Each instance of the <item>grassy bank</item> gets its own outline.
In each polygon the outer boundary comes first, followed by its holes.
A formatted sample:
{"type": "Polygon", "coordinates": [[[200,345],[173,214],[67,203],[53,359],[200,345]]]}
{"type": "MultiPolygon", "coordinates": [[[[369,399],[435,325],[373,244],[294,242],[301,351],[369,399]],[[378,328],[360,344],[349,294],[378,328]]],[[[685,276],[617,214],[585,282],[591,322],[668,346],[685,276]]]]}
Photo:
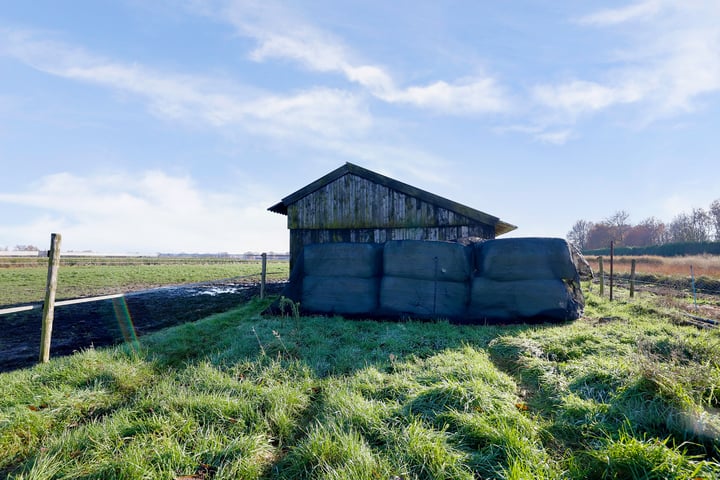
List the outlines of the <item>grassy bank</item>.
{"type": "Polygon", "coordinates": [[[504,478],[512,479],[567,478],[707,479],[720,477],[720,394],[720,332],[678,325],[676,313],[648,298],[610,303],[589,293],[587,318],[564,325],[455,326],[444,323],[349,321],[339,318],[262,318],[257,314],[266,305],[256,300],[236,310],[147,336],[137,345],[105,350],[90,350],[37,367],[0,376],[0,474],[12,479],[49,478],[214,478],[443,479],[504,478]]]}
{"type": "MultiPolygon", "coordinates": [[[[200,282],[237,277],[247,277],[246,281],[259,281],[261,268],[260,261],[245,261],[229,259],[177,258],[127,258],[121,262],[117,259],[103,260],[69,258],[62,262],[59,271],[57,299],[75,298],[133,291],[162,286],[200,282]]],[[[33,262],[10,268],[0,268],[0,306],[41,301],[44,297],[45,285],[47,277],[47,259],[32,259],[33,262]]],[[[288,262],[276,261],[268,261],[268,280],[279,280],[288,278],[288,262]]]]}

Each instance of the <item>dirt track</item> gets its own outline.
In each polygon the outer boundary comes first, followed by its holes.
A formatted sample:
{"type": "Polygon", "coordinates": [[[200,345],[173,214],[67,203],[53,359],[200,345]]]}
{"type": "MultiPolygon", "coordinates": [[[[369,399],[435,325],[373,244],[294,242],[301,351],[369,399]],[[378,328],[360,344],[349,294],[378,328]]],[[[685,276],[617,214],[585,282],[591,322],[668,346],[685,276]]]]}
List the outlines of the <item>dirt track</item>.
{"type": "MultiPolygon", "coordinates": [[[[132,321],[135,333],[139,336],[170,326],[197,320],[212,314],[229,310],[259,294],[259,284],[209,284],[201,285],[168,287],[125,294],[124,299],[115,299],[58,307],[55,311],[52,336],[51,357],[63,356],[91,346],[100,347],[122,342],[127,334],[128,316],[132,321]],[[129,314],[125,315],[125,304],[129,314]]],[[[31,366],[38,361],[42,310],[36,309],[0,316],[0,372],[31,366]]],[[[279,294],[285,283],[267,284],[267,294],[279,294]]]]}

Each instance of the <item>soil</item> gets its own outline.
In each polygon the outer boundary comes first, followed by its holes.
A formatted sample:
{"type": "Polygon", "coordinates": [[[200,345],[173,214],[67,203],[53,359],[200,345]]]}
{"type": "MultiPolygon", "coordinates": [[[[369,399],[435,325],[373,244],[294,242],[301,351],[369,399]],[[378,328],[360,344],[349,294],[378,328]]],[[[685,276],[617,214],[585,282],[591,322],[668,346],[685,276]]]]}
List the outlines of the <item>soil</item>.
{"type": "MultiPolygon", "coordinates": [[[[55,308],[52,334],[51,357],[65,356],[85,348],[107,346],[123,342],[131,331],[128,327],[130,318],[135,334],[139,336],[171,326],[193,321],[234,308],[259,294],[260,284],[230,284],[224,283],[166,287],[146,291],[129,293],[119,299],[112,299],[64,306],[55,308]]],[[[9,371],[34,365],[39,359],[42,308],[36,308],[32,310],[0,316],[0,372],[9,371]]],[[[271,283],[266,285],[266,291],[269,295],[280,294],[286,283],[271,283]]]]}

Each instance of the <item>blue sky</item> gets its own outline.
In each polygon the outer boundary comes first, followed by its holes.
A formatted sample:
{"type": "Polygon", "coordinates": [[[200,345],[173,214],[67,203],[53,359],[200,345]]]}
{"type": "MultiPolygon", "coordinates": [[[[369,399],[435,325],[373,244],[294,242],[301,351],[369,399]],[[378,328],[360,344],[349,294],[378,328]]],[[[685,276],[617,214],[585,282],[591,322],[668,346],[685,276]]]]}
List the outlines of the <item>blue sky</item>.
{"type": "Polygon", "coordinates": [[[577,219],[598,221],[621,209],[629,212],[631,223],[652,216],[669,223],[676,214],[707,206],[720,196],[720,5],[717,0],[564,1],[296,1],[170,0],[0,1],[0,247],[31,243],[47,249],[51,232],[63,233],[63,249],[105,252],[201,252],[288,251],[286,218],[265,210],[280,199],[349,161],[491,214],[519,227],[514,236],[564,236],[577,219]]]}

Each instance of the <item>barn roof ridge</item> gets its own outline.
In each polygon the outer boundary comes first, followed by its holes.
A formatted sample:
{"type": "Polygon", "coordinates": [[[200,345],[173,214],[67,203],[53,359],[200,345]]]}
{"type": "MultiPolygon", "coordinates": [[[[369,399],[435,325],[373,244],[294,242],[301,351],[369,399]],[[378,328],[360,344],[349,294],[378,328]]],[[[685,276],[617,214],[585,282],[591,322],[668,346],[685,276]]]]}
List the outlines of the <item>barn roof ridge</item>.
{"type": "Polygon", "coordinates": [[[495,226],[496,235],[500,235],[516,229],[516,226],[502,221],[497,217],[440,196],[378,173],[351,163],[347,161],[345,164],[284,198],[276,204],[268,208],[269,211],[285,215],[288,213],[287,206],[312,193],[347,174],[352,174],[405,194],[425,201],[455,212],[471,219],[495,226]]]}

